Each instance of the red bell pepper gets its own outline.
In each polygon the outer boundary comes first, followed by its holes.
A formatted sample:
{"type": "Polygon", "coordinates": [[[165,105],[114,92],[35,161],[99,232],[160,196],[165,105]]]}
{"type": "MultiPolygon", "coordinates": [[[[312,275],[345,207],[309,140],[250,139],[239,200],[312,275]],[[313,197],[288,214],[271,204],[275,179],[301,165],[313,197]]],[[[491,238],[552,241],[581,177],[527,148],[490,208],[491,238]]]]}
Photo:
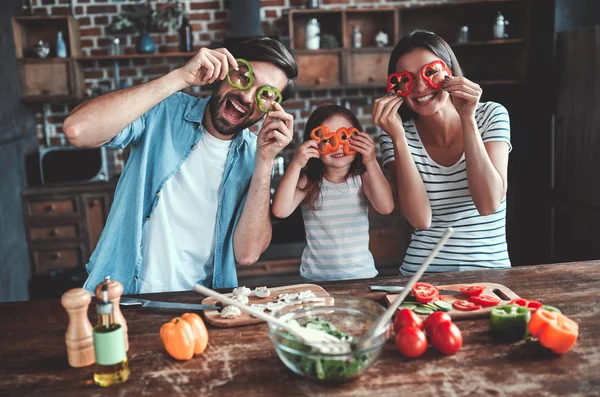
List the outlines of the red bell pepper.
{"type": "Polygon", "coordinates": [[[542,306],[542,303],[533,300],[529,300],[521,298],[517,298],[510,301],[508,305],[515,305],[519,306],[526,307],[533,310],[534,311],[538,309],[542,306]]]}
{"type": "Polygon", "coordinates": [[[437,60],[433,62],[425,65],[424,65],[421,71],[421,76],[428,86],[434,89],[438,89],[441,88],[446,76],[453,76],[451,71],[442,60],[437,60]]]}
{"type": "Polygon", "coordinates": [[[399,73],[394,73],[388,76],[388,82],[387,93],[395,93],[400,96],[405,97],[409,95],[412,89],[412,84],[414,80],[413,76],[407,72],[403,72],[399,73]]]}

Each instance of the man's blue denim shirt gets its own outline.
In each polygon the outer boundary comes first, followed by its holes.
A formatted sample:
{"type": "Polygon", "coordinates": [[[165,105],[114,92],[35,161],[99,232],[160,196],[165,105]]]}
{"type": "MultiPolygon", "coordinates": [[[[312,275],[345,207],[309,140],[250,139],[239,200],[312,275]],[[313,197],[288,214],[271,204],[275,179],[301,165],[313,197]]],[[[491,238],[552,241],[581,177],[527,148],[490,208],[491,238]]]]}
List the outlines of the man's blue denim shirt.
{"type": "MultiPolygon", "coordinates": [[[[123,284],[124,294],[134,294],[140,291],[139,275],[142,263],[142,228],[160,198],[160,192],[165,182],[178,171],[203,134],[202,120],[209,99],[199,99],[183,93],[176,93],[163,101],[131,124],[105,145],[116,149],[130,146],[129,158],[119,179],[110,213],[98,244],[86,266],[89,276],[84,287],[91,291],[108,275],[123,284]]],[[[217,213],[213,280],[194,280],[215,288],[228,288],[237,286],[237,277],[233,243],[234,232],[243,208],[254,169],[257,141],[256,136],[245,129],[234,138],[226,162],[217,213]]],[[[202,229],[203,225],[198,225],[198,230],[202,229]]]]}

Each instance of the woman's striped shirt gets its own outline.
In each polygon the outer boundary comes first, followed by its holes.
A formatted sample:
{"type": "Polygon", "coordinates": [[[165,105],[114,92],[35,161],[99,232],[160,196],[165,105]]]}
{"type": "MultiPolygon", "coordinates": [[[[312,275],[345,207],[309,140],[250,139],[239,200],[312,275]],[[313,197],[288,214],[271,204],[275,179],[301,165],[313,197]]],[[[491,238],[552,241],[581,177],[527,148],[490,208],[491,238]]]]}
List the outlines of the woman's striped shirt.
{"type": "Polygon", "coordinates": [[[362,180],[360,176],[353,176],[345,182],[339,183],[332,183],[323,178],[321,189],[321,193],[317,199],[314,211],[305,203],[301,204],[301,209],[305,227],[307,244],[303,252],[300,272],[301,276],[307,279],[317,281],[366,278],[376,277],[377,273],[369,246],[368,202],[362,190],[362,180]]]}
{"type": "MultiPolygon", "coordinates": [[[[405,134],[411,154],[424,182],[432,210],[431,228],[424,230],[415,229],[400,270],[401,274],[414,273],[429,254],[448,226],[454,227],[454,234],[430,265],[428,272],[439,272],[488,268],[503,268],[510,267],[505,231],[506,207],[506,196],[501,202],[496,212],[488,216],[480,216],[472,199],[468,187],[465,157],[464,153],[456,164],[446,167],[436,163],[429,155],[423,145],[413,120],[404,123],[405,134]]],[[[483,142],[499,141],[506,142],[511,151],[509,114],[503,105],[492,102],[485,102],[478,105],[475,116],[483,142]]],[[[390,136],[382,135],[381,142],[383,165],[394,160],[393,145],[390,136]]]]}

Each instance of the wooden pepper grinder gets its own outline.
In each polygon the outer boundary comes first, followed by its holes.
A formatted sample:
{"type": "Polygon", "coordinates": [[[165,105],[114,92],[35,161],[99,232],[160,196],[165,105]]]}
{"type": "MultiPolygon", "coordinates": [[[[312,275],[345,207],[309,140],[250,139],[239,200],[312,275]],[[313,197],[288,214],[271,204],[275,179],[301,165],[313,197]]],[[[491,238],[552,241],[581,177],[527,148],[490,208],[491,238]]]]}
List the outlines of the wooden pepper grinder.
{"type": "Polygon", "coordinates": [[[118,281],[110,279],[110,276],[105,276],[105,281],[99,284],[95,289],[95,294],[99,301],[102,301],[102,289],[103,285],[107,285],[108,289],[108,299],[112,302],[113,306],[113,314],[114,322],[121,325],[124,331],[125,339],[125,350],[128,351],[129,349],[128,338],[128,329],[126,321],[120,309],[119,305],[121,296],[123,292],[123,287],[118,281]]]}
{"type": "Polygon", "coordinates": [[[81,288],[76,288],[70,290],[63,294],[61,301],[62,306],[65,308],[69,316],[69,323],[65,337],[68,361],[69,365],[73,367],[84,367],[95,363],[95,355],[93,341],[93,329],[88,317],[88,307],[91,301],[91,294],[87,291],[81,288]]]}

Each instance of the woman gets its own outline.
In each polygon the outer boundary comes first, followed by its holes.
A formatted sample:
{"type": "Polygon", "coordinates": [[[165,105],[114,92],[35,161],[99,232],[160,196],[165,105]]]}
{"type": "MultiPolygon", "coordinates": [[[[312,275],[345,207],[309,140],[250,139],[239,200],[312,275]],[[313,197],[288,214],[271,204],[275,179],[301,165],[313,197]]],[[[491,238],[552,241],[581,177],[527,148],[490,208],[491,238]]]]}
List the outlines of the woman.
{"type": "Polygon", "coordinates": [[[482,92],[480,86],[465,78],[453,52],[445,41],[431,32],[417,30],[400,40],[391,54],[388,73],[408,72],[412,77],[410,93],[404,97],[393,93],[374,101],[373,120],[386,134],[381,139],[383,162],[392,175],[397,190],[399,209],[415,229],[400,272],[402,274],[414,273],[429,253],[448,226],[452,226],[456,232],[429,267],[429,272],[510,267],[505,231],[508,154],[511,150],[509,116],[504,106],[491,102],[479,103],[482,92]],[[440,60],[444,62],[452,76],[443,78],[441,88],[432,88],[421,73],[425,66],[440,60]]]}

